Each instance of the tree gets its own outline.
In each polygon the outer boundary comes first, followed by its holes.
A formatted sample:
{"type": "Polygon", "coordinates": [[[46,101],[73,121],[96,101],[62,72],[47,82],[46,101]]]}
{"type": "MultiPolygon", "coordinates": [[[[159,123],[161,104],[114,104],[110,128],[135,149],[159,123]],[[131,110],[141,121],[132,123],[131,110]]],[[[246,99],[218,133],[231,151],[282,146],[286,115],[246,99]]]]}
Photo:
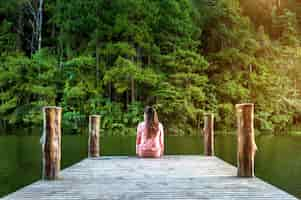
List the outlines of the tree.
{"type": "Polygon", "coordinates": [[[18,125],[23,123],[28,125],[37,124],[41,124],[42,118],[41,110],[43,106],[51,104],[51,105],[55,105],[56,91],[55,83],[56,67],[56,61],[53,57],[49,55],[47,51],[43,50],[33,55],[32,60],[22,55],[12,55],[6,57],[0,66],[0,84],[1,88],[0,95],[0,111],[6,123],[14,124],[18,125]]]}
{"type": "Polygon", "coordinates": [[[194,14],[192,6],[189,0],[175,0],[173,1],[160,1],[159,6],[159,11],[158,22],[154,29],[155,31],[155,39],[162,53],[165,54],[172,52],[178,49],[186,49],[184,50],[192,49],[196,49],[198,44],[196,40],[200,33],[196,26],[195,22],[193,20],[194,14]]]}
{"type": "Polygon", "coordinates": [[[207,87],[208,79],[205,73],[204,73],[208,66],[207,61],[202,57],[194,52],[190,51],[179,50],[171,54],[163,57],[162,65],[163,71],[167,76],[165,81],[160,83],[159,88],[152,94],[157,97],[156,107],[159,108],[161,116],[163,116],[163,120],[172,133],[173,132],[178,129],[179,133],[185,131],[188,127],[187,133],[193,133],[192,128],[198,128],[201,114],[207,109],[206,105],[207,95],[205,89],[207,87]],[[173,116],[179,116],[175,119],[173,116]],[[186,125],[190,123],[190,127],[186,125]]]}
{"type": "Polygon", "coordinates": [[[60,105],[64,108],[63,126],[76,130],[87,121],[87,116],[93,113],[103,115],[102,127],[111,133],[133,134],[135,125],[140,119],[145,105],[155,105],[158,109],[159,115],[169,132],[179,134],[194,134],[199,127],[203,112],[215,112],[218,129],[231,129],[235,127],[234,105],[243,102],[253,102],[256,106],[255,125],[258,129],[281,130],[287,127],[293,120],[296,124],[300,115],[298,111],[301,86],[300,73],[300,14],[297,1],[274,1],[229,0],[120,0],[116,1],[104,0],[59,0],[53,1],[33,0],[0,1],[0,87],[0,113],[5,116],[0,124],[23,125],[33,125],[41,122],[40,107],[46,104],[60,105]]]}

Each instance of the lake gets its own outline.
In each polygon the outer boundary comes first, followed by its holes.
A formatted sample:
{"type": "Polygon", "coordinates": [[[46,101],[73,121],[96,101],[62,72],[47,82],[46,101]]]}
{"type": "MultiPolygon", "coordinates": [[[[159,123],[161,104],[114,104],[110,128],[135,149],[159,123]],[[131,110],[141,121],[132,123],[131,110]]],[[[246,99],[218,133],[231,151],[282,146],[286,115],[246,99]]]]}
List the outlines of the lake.
{"type": "MultiPolygon", "coordinates": [[[[261,135],[256,137],[256,142],[259,150],[256,155],[255,164],[255,175],[268,182],[292,194],[301,199],[301,136],[285,136],[261,135]]],[[[0,197],[15,191],[20,188],[33,182],[40,179],[41,175],[41,147],[38,136],[0,136],[0,197]]],[[[87,136],[81,135],[64,135],[62,138],[62,168],[67,167],[87,157],[87,136]]],[[[203,150],[203,141],[201,137],[197,136],[167,136],[165,139],[165,154],[202,154],[203,150]]],[[[101,138],[101,149],[102,155],[135,155],[135,137],[129,136],[106,136],[101,138]]],[[[236,165],[236,136],[223,134],[216,136],[215,143],[215,147],[216,155],[231,164],[236,165]]]]}

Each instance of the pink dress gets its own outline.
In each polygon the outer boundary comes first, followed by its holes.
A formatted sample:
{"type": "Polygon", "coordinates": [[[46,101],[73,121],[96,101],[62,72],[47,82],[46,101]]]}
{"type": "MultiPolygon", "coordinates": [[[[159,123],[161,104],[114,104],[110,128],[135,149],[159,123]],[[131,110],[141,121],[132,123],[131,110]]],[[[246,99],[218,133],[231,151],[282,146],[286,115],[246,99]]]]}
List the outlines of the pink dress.
{"type": "Polygon", "coordinates": [[[159,157],[163,155],[164,149],[164,137],[163,126],[160,122],[159,125],[159,129],[155,137],[149,138],[146,137],[146,131],[145,122],[140,122],[137,128],[136,148],[136,154],[140,157],[159,157]]]}

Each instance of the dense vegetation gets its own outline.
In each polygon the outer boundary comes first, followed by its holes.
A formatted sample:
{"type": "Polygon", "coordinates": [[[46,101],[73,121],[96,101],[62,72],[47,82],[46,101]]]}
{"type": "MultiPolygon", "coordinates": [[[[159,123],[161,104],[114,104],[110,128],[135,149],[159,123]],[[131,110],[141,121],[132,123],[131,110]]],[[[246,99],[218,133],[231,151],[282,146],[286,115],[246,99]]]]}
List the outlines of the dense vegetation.
{"type": "Polygon", "coordinates": [[[63,123],[65,128],[77,128],[84,125],[89,114],[100,114],[102,118],[102,126],[106,134],[132,134],[137,124],[142,118],[143,106],[152,104],[157,108],[160,119],[164,124],[168,134],[193,134],[201,125],[203,112],[215,112],[217,129],[230,129],[235,127],[235,103],[254,102],[256,107],[255,125],[258,130],[282,131],[300,122],[301,105],[300,100],[301,78],[301,39],[300,35],[301,21],[301,5],[292,0],[273,1],[233,0],[164,0],[160,1],[154,0],[60,0],[54,1],[44,0],[0,0],[0,127],[25,127],[40,126],[42,121],[41,108],[45,105],[57,105],[63,107],[63,123]]]}

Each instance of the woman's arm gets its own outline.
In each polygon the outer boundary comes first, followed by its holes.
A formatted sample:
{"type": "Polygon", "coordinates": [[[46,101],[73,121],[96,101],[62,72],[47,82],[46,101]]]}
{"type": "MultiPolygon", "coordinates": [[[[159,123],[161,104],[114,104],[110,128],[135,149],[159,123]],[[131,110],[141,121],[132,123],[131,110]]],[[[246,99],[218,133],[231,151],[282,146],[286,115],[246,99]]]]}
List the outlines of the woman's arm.
{"type": "Polygon", "coordinates": [[[160,143],[161,151],[160,155],[162,156],[164,153],[164,133],[163,126],[164,125],[160,124],[160,143]]]}
{"type": "Polygon", "coordinates": [[[141,132],[140,125],[139,123],[137,129],[136,144],[136,154],[138,155],[139,150],[139,146],[141,143],[141,132]]]}

